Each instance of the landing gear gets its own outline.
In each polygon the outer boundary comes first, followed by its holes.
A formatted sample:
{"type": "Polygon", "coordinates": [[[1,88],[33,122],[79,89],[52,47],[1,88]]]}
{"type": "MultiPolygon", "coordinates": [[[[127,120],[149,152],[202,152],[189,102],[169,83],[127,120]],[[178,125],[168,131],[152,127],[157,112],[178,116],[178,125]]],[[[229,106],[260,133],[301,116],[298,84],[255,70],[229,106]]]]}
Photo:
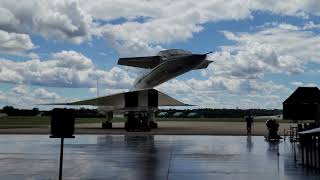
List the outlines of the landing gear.
{"type": "Polygon", "coordinates": [[[152,121],[150,121],[149,126],[150,124],[150,128],[155,129],[159,128],[158,127],[158,124],[156,122],[152,121]]]}
{"type": "Polygon", "coordinates": [[[132,113],[129,113],[127,116],[127,121],[125,123],[125,127],[126,131],[131,132],[131,131],[135,131],[136,127],[137,129],[138,123],[138,117],[137,119],[136,114],[132,113]]]}
{"type": "MultiPolygon", "coordinates": [[[[151,130],[152,129],[156,129],[159,127],[158,126],[155,120],[154,113],[155,112],[147,111],[132,111],[125,114],[127,120],[125,123],[125,130],[129,132],[138,130],[140,131],[147,132],[151,130]]],[[[105,121],[103,122],[102,123],[102,128],[105,129],[112,129],[112,126],[113,112],[107,112],[105,121]]]]}
{"type": "Polygon", "coordinates": [[[102,128],[105,129],[112,129],[112,123],[110,122],[102,122],[102,128]]]}
{"type": "Polygon", "coordinates": [[[155,113],[154,112],[150,112],[149,114],[150,118],[150,124],[149,122],[150,128],[155,129],[159,128],[158,127],[158,125],[155,119],[155,113]]]}
{"type": "Polygon", "coordinates": [[[149,114],[148,112],[129,112],[127,115],[127,122],[125,123],[125,127],[126,131],[130,132],[131,131],[140,130],[145,132],[150,131],[151,125],[150,127],[149,114]]]}
{"type": "Polygon", "coordinates": [[[106,121],[102,122],[102,128],[105,129],[112,129],[112,122],[113,116],[113,112],[107,112],[106,117],[106,121]]]}

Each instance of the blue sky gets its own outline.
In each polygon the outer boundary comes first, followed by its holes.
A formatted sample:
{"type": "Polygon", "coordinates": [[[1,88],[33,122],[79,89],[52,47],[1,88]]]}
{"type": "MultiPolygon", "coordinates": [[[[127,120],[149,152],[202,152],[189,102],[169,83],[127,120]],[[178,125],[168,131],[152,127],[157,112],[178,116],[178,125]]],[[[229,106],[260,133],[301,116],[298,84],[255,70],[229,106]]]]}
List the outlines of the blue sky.
{"type": "Polygon", "coordinates": [[[320,5],[316,0],[296,1],[283,0],[279,1],[272,0],[266,2],[261,0],[251,1],[232,0],[227,2],[218,0],[214,1],[203,1],[196,3],[192,1],[150,1],[100,0],[92,2],[83,0],[75,1],[52,1],[37,0],[23,2],[20,8],[15,8],[15,1],[0,1],[0,106],[11,105],[22,108],[51,108],[37,104],[56,102],[65,102],[96,97],[96,84],[99,83],[99,95],[106,95],[129,90],[140,70],[115,65],[119,57],[155,55],[159,50],[174,48],[190,50],[195,53],[215,52],[207,58],[215,61],[207,69],[189,72],[161,85],[157,89],[187,103],[196,104],[200,107],[223,108],[282,108],[282,101],[299,86],[319,86],[320,42],[320,5]]]}

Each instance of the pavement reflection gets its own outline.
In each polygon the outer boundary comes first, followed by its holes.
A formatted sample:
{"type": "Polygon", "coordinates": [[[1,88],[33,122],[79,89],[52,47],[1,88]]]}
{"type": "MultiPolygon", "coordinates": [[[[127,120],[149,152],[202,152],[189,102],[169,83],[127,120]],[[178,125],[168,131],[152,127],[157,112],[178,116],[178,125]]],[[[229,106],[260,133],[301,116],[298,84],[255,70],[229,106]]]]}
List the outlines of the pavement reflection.
{"type": "MultiPolygon", "coordinates": [[[[320,179],[319,172],[307,170],[295,164],[290,143],[282,141],[279,145],[266,142],[262,136],[200,136],[142,135],[80,135],[73,139],[66,139],[65,144],[65,157],[63,173],[64,179],[174,179],[257,179],[261,180],[266,179],[320,179]]],[[[0,151],[0,179],[57,179],[59,160],[59,140],[50,139],[45,135],[0,135],[1,146],[0,151]]]]}

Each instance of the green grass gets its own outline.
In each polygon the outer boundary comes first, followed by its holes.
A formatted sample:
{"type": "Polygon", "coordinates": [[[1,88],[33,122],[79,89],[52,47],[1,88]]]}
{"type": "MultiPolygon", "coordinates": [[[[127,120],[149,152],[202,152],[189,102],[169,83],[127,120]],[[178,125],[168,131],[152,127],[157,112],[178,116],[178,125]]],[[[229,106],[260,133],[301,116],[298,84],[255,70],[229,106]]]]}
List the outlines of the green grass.
{"type": "MultiPolygon", "coordinates": [[[[23,116],[8,116],[6,117],[0,117],[0,126],[3,127],[7,126],[9,127],[20,126],[18,127],[29,126],[33,126],[50,125],[51,119],[51,117],[43,117],[23,116]]],[[[78,124],[97,123],[101,123],[104,119],[105,118],[76,118],[76,119],[75,123],[78,124]]],[[[113,122],[122,122],[125,120],[122,118],[114,118],[113,122]]]]}
{"type": "Polygon", "coordinates": [[[50,117],[37,117],[19,116],[9,116],[7,117],[1,117],[0,120],[0,124],[1,126],[10,125],[48,125],[50,122],[50,117]]]}
{"type": "MultiPolygon", "coordinates": [[[[7,117],[0,117],[0,126],[4,126],[11,125],[9,126],[20,125],[32,125],[36,126],[41,125],[49,125],[50,123],[50,117],[36,117],[18,116],[9,116],[7,117]]],[[[84,118],[78,119],[77,117],[76,122],[76,124],[87,123],[98,123],[102,122],[103,119],[95,118],[84,118]]]]}

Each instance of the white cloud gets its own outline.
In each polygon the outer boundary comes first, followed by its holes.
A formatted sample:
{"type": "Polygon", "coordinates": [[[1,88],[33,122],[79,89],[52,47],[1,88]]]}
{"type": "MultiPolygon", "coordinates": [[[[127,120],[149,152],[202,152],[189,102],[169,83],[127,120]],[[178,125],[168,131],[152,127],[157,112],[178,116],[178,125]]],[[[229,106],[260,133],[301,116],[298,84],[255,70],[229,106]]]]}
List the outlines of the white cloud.
{"type": "Polygon", "coordinates": [[[10,93],[17,95],[21,95],[22,96],[28,93],[28,87],[25,85],[20,85],[15,87],[10,90],[10,93]]]}
{"type": "Polygon", "coordinates": [[[165,44],[179,41],[183,41],[192,38],[194,33],[198,33],[202,30],[205,23],[212,22],[216,22],[226,20],[240,20],[249,18],[253,18],[252,12],[259,11],[265,11],[276,14],[294,16],[308,18],[309,14],[316,15],[320,15],[318,0],[294,1],[289,0],[279,1],[275,0],[267,1],[260,0],[250,1],[237,0],[227,1],[220,0],[195,2],[191,0],[183,1],[144,1],[144,2],[133,0],[134,1],[117,0],[113,1],[109,0],[99,0],[95,2],[80,0],[80,7],[87,13],[91,15],[93,19],[103,21],[102,26],[96,26],[94,33],[99,36],[103,35],[110,44],[117,44],[113,47],[122,55],[139,55],[148,54],[149,51],[142,51],[141,54],[133,50],[137,46],[132,46],[127,44],[143,44],[144,49],[155,48],[159,44],[165,44]],[[113,23],[112,20],[120,20],[118,24],[113,23]]]}
{"type": "MultiPolygon", "coordinates": [[[[256,33],[251,34],[247,33],[241,33],[235,34],[228,32],[225,34],[228,39],[233,40],[239,45],[237,46],[225,47],[225,49],[234,50],[250,50],[251,46],[255,46],[258,45],[258,48],[265,47],[262,45],[267,45],[267,48],[271,48],[272,51],[279,54],[279,56],[285,55],[286,56],[293,56],[301,60],[313,61],[314,62],[319,62],[320,56],[320,52],[316,50],[319,49],[320,45],[319,46],[320,38],[318,35],[311,31],[303,30],[303,27],[296,26],[284,23],[280,23],[265,29],[256,33]]],[[[254,51],[255,49],[251,50],[254,51]]]]}
{"type": "Polygon", "coordinates": [[[31,41],[30,37],[27,35],[26,34],[10,33],[0,30],[0,49],[3,51],[24,51],[33,49],[35,46],[31,41]]]}
{"type": "Polygon", "coordinates": [[[8,54],[21,56],[33,56],[36,54],[34,53],[29,53],[29,55],[26,52],[33,49],[37,47],[32,43],[32,42],[29,36],[30,35],[25,34],[15,33],[9,33],[5,31],[1,30],[0,31],[0,53],[4,54],[8,54]]]}
{"type": "Polygon", "coordinates": [[[7,98],[3,92],[1,90],[0,93],[0,101],[4,102],[8,99],[7,98]]]}
{"type": "Polygon", "coordinates": [[[110,87],[127,88],[133,83],[133,79],[129,77],[128,73],[120,68],[114,67],[109,70],[96,69],[90,59],[81,54],[74,51],[62,51],[52,55],[54,59],[44,60],[34,59],[23,62],[18,62],[2,59],[0,62],[0,82],[4,82],[21,84],[25,84],[58,87],[95,87],[98,79],[99,84],[110,87]]]}
{"type": "Polygon", "coordinates": [[[320,24],[316,24],[312,21],[310,21],[306,23],[303,27],[304,30],[319,29],[320,29],[320,24]]]}
{"type": "Polygon", "coordinates": [[[60,51],[62,52],[54,53],[52,55],[53,58],[58,60],[58,61],[55,67],[68,68],[79,70],[86,70],[94,68],[94,65],[91,60],[86,57],[80,53],[73,51],[60,51]]]}
{"type": "Polygon", "coordinates": [[[14,87],[7,92],[9,96],[10,95],[25,97],[29,97],[28,98],[32,97],[36,97],[37,99],[44,100],[56,100],[61,98],[60,96],[53,92],[49,92],[47,89],[41,88],[35,88],[33,89],[26,85],[18,85],[14,87]]]}
{"type": "MultiPolygon", "coordinates": [[[[216,61],[207,68],[209,69],[202,70],[202,75],[208,79],[201,80],[193,78],[185,81],[173,80],[160,86],[159,89],[174,96],[182,98],[187,102],[199,102],[196,104],[211,105],[215,107],[231,107],[229,106],[279,108],[283,100],[283,97],[287,97],[293,91],[284,85],[278,84],[271,81],[266,81],[264,78],[266,74],[290,75],[304,72],[305,65],[311,62],[317,63],[320,53],[314,49],[320,42],[316,34],[310,31],[306,31],[303,27],[295,26],[288,24],[272,23],[253,33],[239,33],[223,32],[227,39],[234,41],[234,45],[225,46],[221,47],[221,51],[216,52],[210,55],[208,59],[216,61]]],[[[316,86],[316,84],[304,84],[301,82],[294,82],[293,85],[316,86]]]]}
{"type": "Polygon", "coordinates": [[[290,83],[290,84],[297,87],[303,86],[301,87],[317,87],[319,86],[315,83],[306,83],[299,81],[295,81],[290,83]]]}
{"type": "Polygon", "coordinates": [[[258,79],[251,80],[241,79],[234,79],[226,77],[218,77],[211,77],[208,79],[202,80],[196,79],[192,79],[184,81],[174,79],[159,86],[157,89],[170,95],[186,103],[201,106],[199,107],[228,108],[234,108],[238,107],[245,108],[280,108],[284,97],[286,97],[290,94],[291,90],[283,85],[277,84],[271,81],[265,81],[258,79]]]}
{"type": "MultiPolygon", "coordinates": [[[[138,39],[132,39],[134,40],[112,41],[108,41],[112,47],[118,51],[120,55],[121,56],[125,57],[138,56],[149,56],[154,55],[164,48],[158,45],[154,46],[142,41],[136,40],[138,39]]],[[[111,35],[107,35],[107,37],[111,37],[111,35]]]]}
{"type": "Polygon", "coordinates": [[[161,7],[165,7],[172,2],[167,0],[159,1],[143,1],[145,2],[136,1],[114,0],[115,1],[109,0],[98,0],[90,2],[84,0],[80,0],[80,5],[83,9],[94,17],[98,19],[111,20],[121,18],[123,17],[127,19],[134,19],[140,17],[158,17],[163,13],[161,7]]]}
{"type": "Polygon", "coordinates": [[[154,54],[162,47],[155,44],[165,44],[179,41],[183,41],[192,38],[194,33],[200,32],[203,28],[201,24],[211,21],[225,20],[230,19],[240,19],[247,18],[249,11],[239,11],[246,8],[239,3],[228,3],[214,2],[216,3],[203,2],[195,3],[191,1],[183,2],[161,1],[151,1],[143,3],[137,2],[134,4],[140,4],[133,9],[131,2],[119,1],[108,3],[108,1],[99,1],[100,3],[87,4],[84,0],[80,4],[96,18],[100,18],[115,19],[124,17],[130,20],[120,24],[107,24],[100,27],[100,32],[115,49],[122,55],[147,55],[154,54]],[[220,11],[216,10],[222,7],[225,8],[232,8],[237,7],[238,11],[225,11],[230,13],[221,15],[220,11]],[[132,21],[129,19],[142,17],[146,18],[143,22],[132,21]],[[112,10],[119,8],[123,10],[117,12],[112,10]],[[107,12],[106,9],[113,9],[107,12]],[[116,13],[121,12],[121,15],[116,13]]]}
{"type": "Polygon", "coordinates": [[[217,52],[210,55],[209,59],[215,60],[215,63],[209,66],[208,69],[203,71],[203,76],[221,76],[233,78],[254,79],[261,79],[267,73],[292,74],[296,74],[304,72],[305,64],[312,62],[315,63],[320,63],[320,52],[316,49],[320,49],[320,37],[311,31],[303,30],[303,27],[294,26],[289,24],[282,24],[274,23],[270,26],[265,27],[261,30],[254,33],[241,33],[223,32],[226,38],[235,42],[235,45],[223,46],[220,52],[217,52]]]}
{"type": "MultiPolygon", "coordinates": [[[[292,90],[284,85],[278,84],[271,81],[266,81],[264,78],[266,74],[290,75],[304,72],[306,63],[319,63],[320,52],[315,49],[319,48],[320,40],[317,35],[310,31],[305,30],[304,26],[296,26],[288,24],[270,23],[256,32],[252,33],[241,33],[223,32],[227,39],[234,41],[234,45],[225,46],[221,47],[221,51],[216,52],[210,55],[208,59],[216,61],[208,67],[208,69],[202,70],[202,75],[208,79],[203,80],[193,79],[183,82],[184,84],[179,87],[179,83],[175,82],[178,86],[177,88],[188,89],[184,87],[186,83],[194,96],[203,96],[201,104],[205,104],[207,97],[216,97],[212,102],[218,106],[224,105],[227,106],[233,104],[242,107],[265,107],[272,108],[281,106],[283,98],[288,96],[292,90]],[[226,100],[229,98],[233,100],[226,100]]],[[[293,82],[292,85],[297,86],[317,86],[312,83],[293,82]]]]}
{"type": "Polygon", "coordinates": [[[281,1],[274,0],[268,1],[259,0],[253,1],[234,0],[230,1],[225,1],[221,0],[194,2],[192,0],[182,1],[149,1],[101,0],[94,1],[56,0],[52,1],[40,0],[21,1],[13,0],[8,1],[2,0],[0,3],[0,29],[9,33],[30,34],[39,35],[47,39],[51,38],[61,40],[65,40],[77,43],[80,43],[88,39],[93,35],[98,36],[104,36],[111,45],[122,55],[141,55],[150,54],[161,48],[160,44],[165,44],[190,39],[194,33],[202,31],[204,23],[226,20],[240,20],[249,18],[253,18],[252,12],[257,11],[266,11],[277,14],[304,17],[308,17],[309,14],[316,15],[320,15],[319,8],[319,4],[316,0],[296,1],[287,0],[281,1]],[[119,20],[119,24],[112,23],[113,20],[119,20]]]}
{"type": "Polygon", "coordinates": [[[304,18],[308,18],[308,14],[311,14],[319,16],[320,14],[319,8],[320,8],[319,2],[316,0],[308,0],[300,1],[284,0],[280,1],[276,0],[271,0],[267,1],[261,0],[257,0],[255,1],[251,1],[251,4],[254,10],[270,11],[277,14],[287,15],[300,17],[304,18]]]}
{"type": "Polygon", "coordinates": [[[97,96],[101,97],[99,96],[105,96],[114,94],[118,93],[127,92],[130,90],[128,89],[121,89],[113,88],[115,89],[107,88],[108,89],[104,88],[99,88],[99,92],[97,94],[97,88],[90,88],[89,91],[91,93],[95,96],[99,95],[97,96]]]}
{"type": "Polygon", "coordinates": [[[89,32],[91,23],[91,17],[83,12],[76,1],[68,1],[56,0],[52,1],[40,0],[22,1],[14,0],[6,1],[0,1],[0,17],[2,17],[0,21],[0,29],[8,32],[25,33],[32,33],[40,35],[46,38],[53,38],[61,40],[67,40],[72,42],[79,43],[88,38],[90,34],[89,32]]]}
{"type": "Polygon", "coordinates": [[[303,86],[303,83],[299,81],[294,81],[296,82],[291,82],[291,85],[296,86],[303,86]]]}
{"type": "Polygon", "coordinates": [[[319,6],[320,6],[317,0],[308,0],[300,1],[284,0],[280,1],[276,0],[271,0],[267,1],[261,0],[246,1],[240,0],[232,0],[228,1],[220,0],[200,1],[195,3],[193,0],[177,1],[164,0],[162,1],[144,1],[134,0],[130,1],[122,0],[97,0],[93,2],[89,2],[84,0],[80,0],[80,7],[97,19],[112,20],[123,18],[130,20],[134,20],[138,18],[150,18],[146,20],[171,18],[175,18],[184,14],[188,14],[197,13],[198,15],[197,23],[204,23],[209,21],[230,20],[237,20],[251,17],[251,13],[258,10],[265,11],[269,11],[276,14],[288,15],[301,17],[305,17],[309,14],[320,15],[319,6]]]}
{"type": "Polygon", "coordinates": [[[30,107],[39,107],[43,108],[45,106],[39,106],[39,104],[53,103],[64,102],[72,101],[75,99],[65,98],[60,96],[54,92],[51,92],[44,88],[33,88],[29,86],[25,85],[18,85],[10,89],[5,92],[0,92],[0,103],[3,107],[4,106],[8,105],[20,108],[26,108],[30,109],[30,107]]]}
{"type": "Polygon", "coordinates": [[[40,99],[51,100],[55,100],[60,99],[60,96],[53,92],[49,92],[48,90],[42,88],[38,88],[34,90],[33,91],[34,97],[36,97],[40,99]]]}
{"type": "Polygon", "coordinates": [[[103,56],[107,56],[107,53],[103,52],[100,52],[99,55],[103,56]]]}

